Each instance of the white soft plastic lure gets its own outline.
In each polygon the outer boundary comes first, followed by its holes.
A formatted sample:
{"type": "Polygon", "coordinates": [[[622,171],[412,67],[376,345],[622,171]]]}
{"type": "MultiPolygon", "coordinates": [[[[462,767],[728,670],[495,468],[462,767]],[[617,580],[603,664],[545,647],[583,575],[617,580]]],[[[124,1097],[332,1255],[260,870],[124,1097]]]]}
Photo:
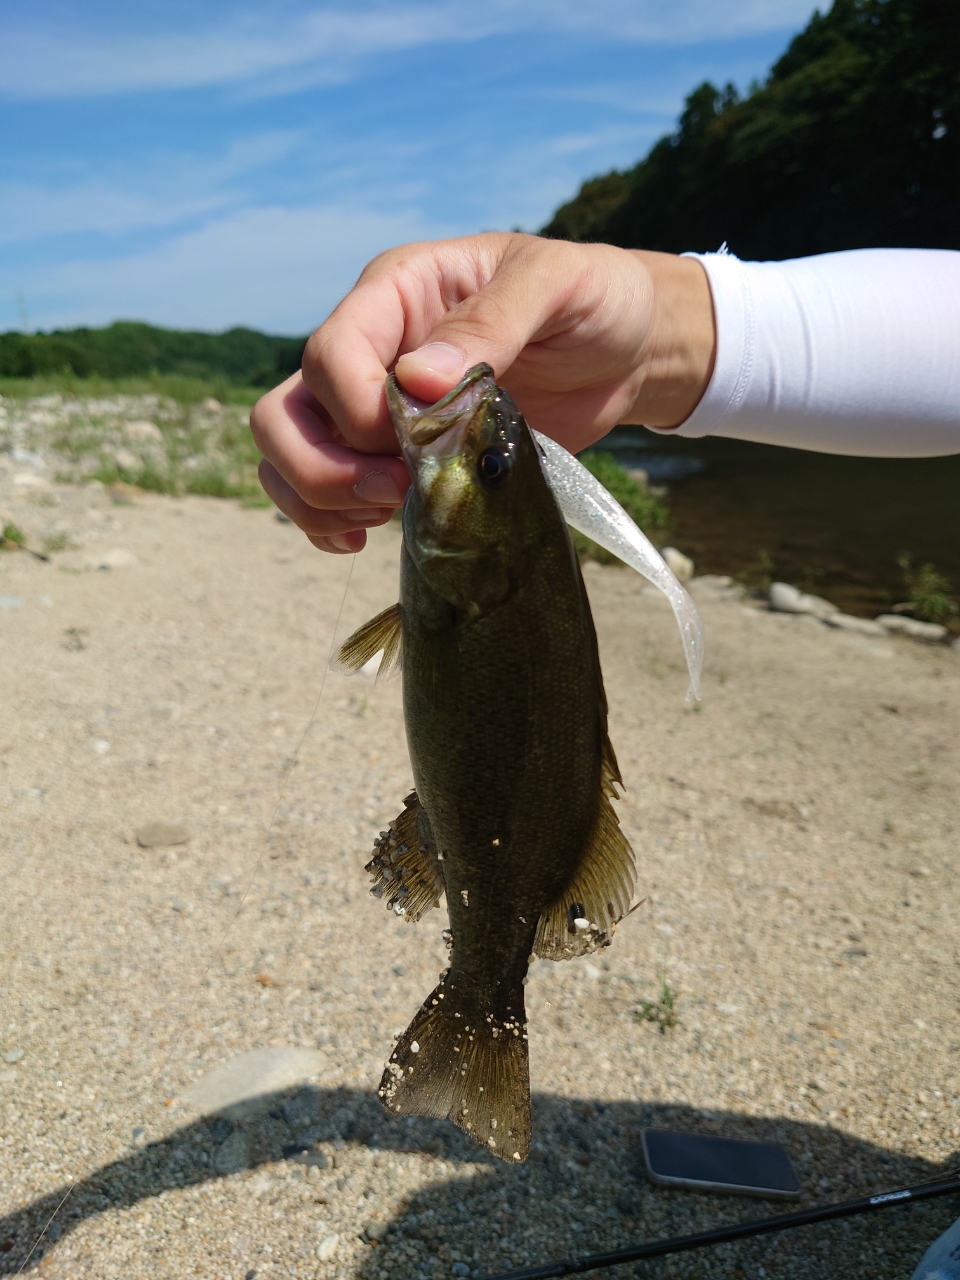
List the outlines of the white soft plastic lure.
{"type": "Polygon", "coordinates": [[[664,593],[673,609],[679,628],[690,677],[687,701],[701,700],[701,675],[704,657],[704,627],[695,604],[661,556],[627,513],[592,474],[570,453],[549,437],[534,431],[534,436],[540,448],[545,473],[566,522],[620,559],[643,576],[664,593]]]}

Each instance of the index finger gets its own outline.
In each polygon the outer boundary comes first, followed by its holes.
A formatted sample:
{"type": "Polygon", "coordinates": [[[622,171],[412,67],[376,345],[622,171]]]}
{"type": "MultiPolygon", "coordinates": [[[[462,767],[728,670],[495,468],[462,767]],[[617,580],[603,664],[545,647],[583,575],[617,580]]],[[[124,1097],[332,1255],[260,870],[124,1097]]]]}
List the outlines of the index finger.
{"type": "Polygon", "coordinates": [[[512,237],[492,233],[456,240],[408,245],[381,255],[367,266],[355,287],[308,341],[303,362],[303,379],[349,444],[360,450],[384,452],[398,448],[384,393],[384,382],[399,356],[420,346],[445,314],[481,288],[495,271],[512,237]]]}

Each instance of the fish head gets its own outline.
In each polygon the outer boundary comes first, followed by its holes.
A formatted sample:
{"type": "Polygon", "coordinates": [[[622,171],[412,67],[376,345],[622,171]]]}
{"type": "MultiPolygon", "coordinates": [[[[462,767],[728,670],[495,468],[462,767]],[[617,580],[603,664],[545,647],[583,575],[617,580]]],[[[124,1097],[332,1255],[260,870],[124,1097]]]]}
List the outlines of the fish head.
{"type": "Polygon", "coordinates": [[[517,544],[536,534],[535,513],[544,500],[557,520],[556,506],[543,474],[536,445],[515,401],[495,383],[491,367],[479,363],[437,404],[428,405],[409,396],[392,375],[387,382],[387,399],[412,481],[404,511],[404,540],[412,559],[431,585],[450,602],[474,615],[506,597],[513,583],[517,544]]]}

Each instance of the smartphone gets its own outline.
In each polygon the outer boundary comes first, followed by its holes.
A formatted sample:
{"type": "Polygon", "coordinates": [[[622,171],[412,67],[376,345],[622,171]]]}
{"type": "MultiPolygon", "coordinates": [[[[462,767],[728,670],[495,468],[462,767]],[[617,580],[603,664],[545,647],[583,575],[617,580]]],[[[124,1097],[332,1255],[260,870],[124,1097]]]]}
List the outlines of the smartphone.
{"type": "Polygon", "coordinates": [[[763,1198],[793,1199],[799,1196],[801,1189],[785,1149],[778,1144],[730,1139],[705,1135],[654,1129],[642,1130],[641,1139],[647,1172],[654,1182],[664,1185],[704,1191],[715,1191],[763,1198]]]}

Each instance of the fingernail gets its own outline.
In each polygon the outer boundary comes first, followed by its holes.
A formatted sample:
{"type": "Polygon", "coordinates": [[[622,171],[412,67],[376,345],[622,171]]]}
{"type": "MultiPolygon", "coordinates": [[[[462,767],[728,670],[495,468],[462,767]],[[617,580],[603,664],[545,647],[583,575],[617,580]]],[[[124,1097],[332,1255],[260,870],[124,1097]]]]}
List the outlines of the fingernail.
{"type": "Polygon", "coordinates": [[[360,526],[368,526],[379,523],[384,517],[384,513],[378,508],[367,508],[340,510],[337,514],[346,522],[360,526]]]}
{"type": "Polygon", "coordinates": [[[352,553],[354,549],[346,535],[329,535],[327,539],[330,545],[341,551],[352,553]]]}
{"type": "Polygon", "coordinates": [[[435,342],[426,344],[401,358],[406,361],[413,361],[422,369],[426,369],[444,375],[460,373],[466,365],[466,356],[459,350],[450,344],[443,342],[435,342]]]}
{"type": "Polygon", "coordinates": [[[402,497],[394,480],[387,472],[380,471],[369,474],[354,486],[354,491],[359,498],[365,501],[384,505],[395,506],[400,504],[402,497]]]}

